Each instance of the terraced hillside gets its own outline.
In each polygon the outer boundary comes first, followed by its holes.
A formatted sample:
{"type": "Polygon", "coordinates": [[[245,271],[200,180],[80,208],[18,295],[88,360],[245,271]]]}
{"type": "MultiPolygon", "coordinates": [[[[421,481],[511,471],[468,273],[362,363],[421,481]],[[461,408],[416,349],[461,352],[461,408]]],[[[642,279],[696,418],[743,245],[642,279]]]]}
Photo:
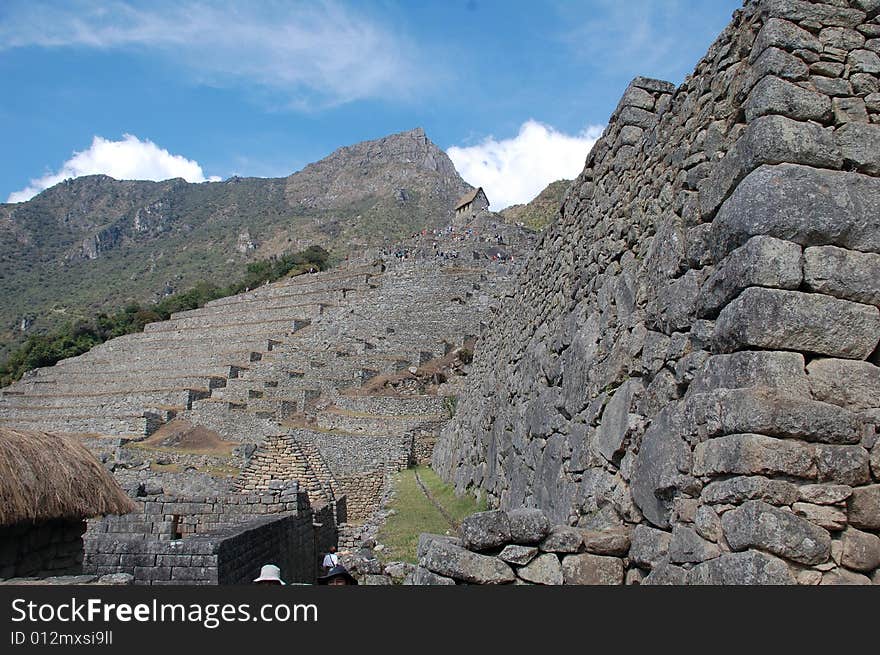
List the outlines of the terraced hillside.
{"type": "Polygon", "coordinates": [[[274,283],[237,296],[215,300],[200,309],[173,314],[171,320],[148,325],[144,332],[113,339],[81,356],[32,372],[0,393],[0,425],[78,434],[104,459],[128,488],[156,484],[177,495],[204,495],[203,487],[247,493],[271,490],[281,481],[298,480],[318,506],[346,495],[349,521],[357,524],[371,515],[384,495],[387,474],[416,461],[428,459],[439,428],[452,416],[456,392],[476,341],[508,291],[509,277],[531,247],[532,233],[505,224],[489,213],[470,224],[425,231],[415,239],[389,245],[363,263],[274,283]]]}
{"type": "Polygon", "coordinates": [[[0,361],[26,336],[135,301],[148,303],[206,280],[230,278],[251,261],[300,250],[312,244],[323,245],[339,258],[389,237],[399,240],[426,226],[438,227],[450,219],[455,201],[469,188],[447,157],[420,128],[345,147],[285,178],[231,178],[221,182],[190,184],[181,179],[160,182],[121,181],[97,174],[65,181],[22,203],[0,204],[0,279],[4,280],[0,317],[0,361]]]}

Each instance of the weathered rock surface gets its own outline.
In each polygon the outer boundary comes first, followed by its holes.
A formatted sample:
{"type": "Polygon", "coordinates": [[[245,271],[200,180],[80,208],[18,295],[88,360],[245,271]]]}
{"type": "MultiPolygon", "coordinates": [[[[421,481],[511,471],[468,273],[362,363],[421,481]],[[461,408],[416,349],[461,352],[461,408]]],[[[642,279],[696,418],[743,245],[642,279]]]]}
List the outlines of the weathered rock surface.
{"type": "Polygon", "coordinates": [[[479,551],[492,549],[511,541],[511,535],[510,524],[507,512],[500,510],[493,510],[470,515],[461,522],[459,531],[462,547],[469,549],[479,551]]]}
{"type": "Polygon", "coordinates": [[[825,295],[751,287],[723,309],[716,322],[715,336],[718,346],[725,351],[756,347],[761,348],[795,350],[850,359],[864,359],[876,348],[880,332],[880,310],[876,307],[833,298],[825,295]]]}
{"type": "Polygon", "coordinates": [[[516,574],[521,579],[535,584],[548,585],[559,585],[563,584],[563,571],[559,559],[555,554],[550,553],[546,553],[537,557],[527,565],[517,570],[516,574]]]}
{"type": "Polygon", "coordinates": [[[431,544],[426,555],[421,561],[421,565],[430,571],[439,575],[474,584],[503,584],[513,582],[515,578],[514,572],[507,564],[496,558],[471,552],[461,547],[442,540],[434,540],[431,544]]]}
{"type": "Polygon", "coordinates": [[[831,549],[831,538],[827,531],[801,518],[760,501],[747,501],[740,508],[728,511],[721,517],[724,536],[733,550],[744,550],[748,548],[758,548],[788,559],[805,564],[818,564],[829,560],[831,549]]]}
{"type": "Polygon", "coordinates": [[[623,562],[619,558],[602,556],[585,553],[565,556],[562,561],[562,568],[565,584],[572,585],[622,585],[624,580],[624,571],[623,562]]]}

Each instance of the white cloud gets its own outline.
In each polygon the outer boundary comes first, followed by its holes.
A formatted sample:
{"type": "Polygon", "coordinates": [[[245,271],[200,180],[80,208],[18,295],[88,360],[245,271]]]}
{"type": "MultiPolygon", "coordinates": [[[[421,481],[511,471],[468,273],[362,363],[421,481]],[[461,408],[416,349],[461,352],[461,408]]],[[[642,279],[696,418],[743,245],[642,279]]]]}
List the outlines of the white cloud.
{"type": "Polygon", "coordinates": [[[551,182],[561,179],[573,179],[582,171],[588,153],[603,131],[602,126],[590,126],[577,135],[568,135],[558,131],[552,127],[530,119],[522,125],[517,136],[509,139],[497,140],[491,136],[475,146],[448,148],[447,153],[459,172],[471,185],[483,187],[492,205],[493,210],[498,211],[510,205],[529,202],[551,182]]]}
{"type": "Polygon", "coordinates": [[[171,153],[148,140],[143,141],[132,135],[126,133],[120,141],[111,141],[96,135],[89,149],[74,154],[58,171],[30,181],[26,188],[10,194],[7,202],[14,203],[28,200],[38,193],[66,179],[95,174],[104,174],[117,179],[157,181],[179,177],[191,182],[218,181],[217,177],[206,178],[200,165],[195,161],[171,153]]]}
{"type": "Polygon", "coordinates": [[[309,3],[220,1],[214,2],[159,0],[140,7],[123,0],[90,1],[77,0],[59,6],[38,1],[14,4],[0,22],[0,50],[33,46],[48,48],[73,47],[147,53],[152,57],[160,57],[201,82],[216,85],[238,84],[251,85],[278,95],[284,104],[303,109],[337,105],[362,98],[397,98],[411,94],[420,84],[429,84],[429,62],[419,62],[417,49],[398,32],[357,11],[330,0],[309,3]]]}

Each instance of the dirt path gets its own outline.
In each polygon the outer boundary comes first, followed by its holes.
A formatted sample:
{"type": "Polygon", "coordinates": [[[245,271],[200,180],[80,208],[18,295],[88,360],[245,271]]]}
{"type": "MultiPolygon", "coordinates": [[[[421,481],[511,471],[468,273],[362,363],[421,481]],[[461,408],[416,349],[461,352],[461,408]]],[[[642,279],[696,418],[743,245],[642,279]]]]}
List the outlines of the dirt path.
{"type": "Polygon", "coordinates": [[[458,530],[460,526],[446,510],[433,496],[421,479],[417,471],[414,471],[415,480],[423,493],[426,497],[437,509],[454,530],[458,530]]]}

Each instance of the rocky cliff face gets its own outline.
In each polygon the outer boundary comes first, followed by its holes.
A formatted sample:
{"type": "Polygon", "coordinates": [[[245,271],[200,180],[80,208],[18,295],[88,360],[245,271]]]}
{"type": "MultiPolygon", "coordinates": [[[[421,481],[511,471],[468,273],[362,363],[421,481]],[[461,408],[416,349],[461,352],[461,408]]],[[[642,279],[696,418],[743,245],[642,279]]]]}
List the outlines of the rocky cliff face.
{"type": "Polygon", "coordinates": [[[681,87],[639,77],[631,84],[519,281],[519,289],[476,351],[471,384],[435,451],[434,466],[460,490],[479,490],[500,508],[540,507],[555,521],[594,530],[630,529],[633,545],[624,561],[634,580],[711,583],[798,582],[804,584],[878,581],[880,514],[880,356],[880,183],[879,4],[872,1],[749,0],[681,87]]]}
{"type": "Polygon", "coordinates": [[[38,316],[31,330],[41,330],[60,320],[115,306],[131,298],[148,301],[167,288],[184,289],[203,279],[219,279],[238,274],[246,261],[319,243],[341,255],[353,248],[411,235],[415,230],[447,224],[455,200],[470,187],[457,174],[449,158],[427,138],[423,130],[418,129],[339,149],[325,159],[283,179],[232,178],[220,183],[189,184],[182,180],[155,182],[115,180],[106,176],[89,176],[64,182],[23,203],[0,206],[0,276],[4,283],[4,302],[0,304],[0,342],[11,343],[22,336],[14,331],[23,315],[38,316]],[[246,233],[245,248],[239,243],[246,233]]]}

